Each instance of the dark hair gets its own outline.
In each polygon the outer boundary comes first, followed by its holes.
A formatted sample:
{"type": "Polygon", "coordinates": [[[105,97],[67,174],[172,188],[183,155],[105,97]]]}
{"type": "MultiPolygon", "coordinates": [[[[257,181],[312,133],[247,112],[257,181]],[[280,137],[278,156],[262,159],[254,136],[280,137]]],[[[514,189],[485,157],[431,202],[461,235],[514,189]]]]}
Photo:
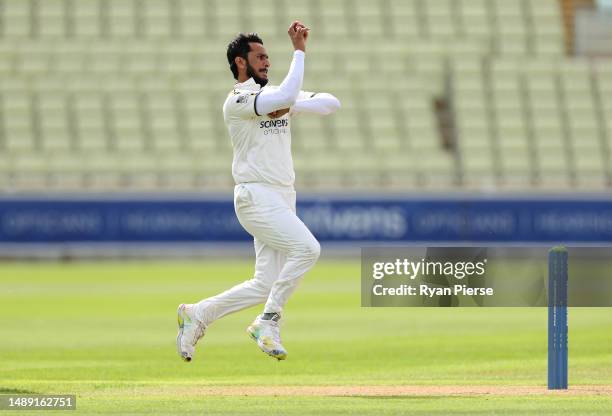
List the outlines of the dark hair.
{"type": "Polygon", "coordinates": [[[262,39],[255,33],[251,33],[245,34],[240,32],[235,39],[230,42],[227,48],[227,57],[230,68],[233,74],[235,79],[238,79],[238,70],[235,61],[235,57],[241,57],[247,60],[247,55],[250,50],[249,42],[253,42],[258,43],[263,45],[262,39]]]}

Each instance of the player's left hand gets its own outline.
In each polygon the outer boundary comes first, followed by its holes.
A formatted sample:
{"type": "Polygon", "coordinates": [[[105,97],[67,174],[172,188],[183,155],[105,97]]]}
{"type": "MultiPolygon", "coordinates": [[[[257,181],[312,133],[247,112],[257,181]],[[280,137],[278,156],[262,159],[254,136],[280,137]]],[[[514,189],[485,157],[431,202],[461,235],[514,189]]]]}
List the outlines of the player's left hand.
{"type": "Polygon", "coordinates": [[[285,109],[280,109],[273,112],[267,114],[268,117],[274,119],[281,117],[289,112],[289,108],[283,108],[285,109]]]}

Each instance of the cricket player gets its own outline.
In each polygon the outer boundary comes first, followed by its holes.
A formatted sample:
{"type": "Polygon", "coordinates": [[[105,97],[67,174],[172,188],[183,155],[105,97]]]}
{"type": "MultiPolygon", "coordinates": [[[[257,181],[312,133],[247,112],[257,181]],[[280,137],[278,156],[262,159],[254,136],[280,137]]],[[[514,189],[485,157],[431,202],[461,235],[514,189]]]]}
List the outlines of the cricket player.
{"type": "Polygon", "coordinates": [[[224,103],[223,112],[233,147],[234,207],[240,224],[253,236],[256,257],[254,277],[218,295],[203,300],[195,304],[181,304],[178,309],[179,332],[177,338],[178,354],[186,361],[191,361],[194,355],[196,343],[203,337],[209,325],[223,316],[265,302],[263,311],[248,328],[247,332],[263,352],[279,360],[287,359],[287,351],[281,343],[279,324],[283,308],[305,273],[315,265],[320,253],[320,244],[296,214],[296,194],[293,186],[295,177],[291,153],[290,117],[300,113],[330,114],[340,108],[340,101],[330,94],[301,91],[303,81],[305,52],[309,28],[295,20],[287,30],[294,49],[293,58],[287,75],[279,86],[268,86],[268,72],[270,61],[262,40],[255,34],[240,34],[228,45],[227,56],[230,68],[237,82],[224,103]]]}

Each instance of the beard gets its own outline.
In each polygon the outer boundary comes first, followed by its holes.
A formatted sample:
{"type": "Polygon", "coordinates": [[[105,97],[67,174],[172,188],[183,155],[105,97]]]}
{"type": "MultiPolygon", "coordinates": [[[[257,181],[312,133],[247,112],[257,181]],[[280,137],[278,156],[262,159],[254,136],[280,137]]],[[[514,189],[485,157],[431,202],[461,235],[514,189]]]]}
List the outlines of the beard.
{"type": "Polygon", "coordinates": [[[261,89],[262,88],[268,83],[268,79],[265,79],[258,76],[252,66],[247,62],[247,76],[252,77],[256,83],[260,85],[261,89]]]}

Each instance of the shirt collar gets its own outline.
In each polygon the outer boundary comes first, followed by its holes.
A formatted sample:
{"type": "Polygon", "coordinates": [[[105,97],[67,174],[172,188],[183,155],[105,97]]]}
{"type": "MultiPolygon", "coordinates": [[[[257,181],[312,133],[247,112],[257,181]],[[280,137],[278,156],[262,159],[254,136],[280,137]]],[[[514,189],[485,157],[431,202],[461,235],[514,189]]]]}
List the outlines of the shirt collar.
{"type": "Polygon", "coordinates": [[[252,77],[247,80],[241,83],[236,83],[234,87],[235,89],[246,90],[257,91],[261,89],[261,86],[255,82],[253,78],[252,77]]]}

